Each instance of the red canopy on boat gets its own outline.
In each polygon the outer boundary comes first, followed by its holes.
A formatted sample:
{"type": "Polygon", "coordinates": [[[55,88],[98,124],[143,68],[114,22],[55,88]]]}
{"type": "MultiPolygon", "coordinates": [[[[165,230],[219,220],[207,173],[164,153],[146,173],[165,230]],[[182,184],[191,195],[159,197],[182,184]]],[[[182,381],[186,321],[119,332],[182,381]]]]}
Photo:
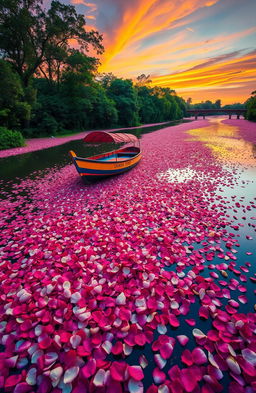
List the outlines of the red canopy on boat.
{"type": "Polygon", "coordinates": [[[137,137],[134,135],[126,133],[110,133],[102,131],[94,131],[85,136],[86,137],[82,140],[86,143],[107,143],[111,142],[118,143],[127,143],[132,142],[134,143],[138,141],[137,137]]]}

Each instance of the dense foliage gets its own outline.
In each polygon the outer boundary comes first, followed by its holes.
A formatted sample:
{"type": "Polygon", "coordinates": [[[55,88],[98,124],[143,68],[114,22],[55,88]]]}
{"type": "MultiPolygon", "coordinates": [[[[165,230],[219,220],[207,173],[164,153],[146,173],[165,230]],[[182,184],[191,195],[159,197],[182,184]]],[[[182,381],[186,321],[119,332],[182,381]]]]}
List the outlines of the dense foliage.
{"type": "Polygon", "coordinates": [[[189,100],[187,102],[188,108],[193,109],[220,109],[221,107],[221,100],[219,99],[214,102],[213,102],[209,100],[203,101],[199,103],[193,104],[191,99],[187,99],[189,100]]]}
{"type": "Polygon", "coordinates": [[[118,78],[111,74],[97,75],[98,58],[88,55],[92,53],[97,55],[103,52],[102,39],[101,35],[95,31],[87,31],[85,17],[77,13],[74,6],[64,4],[56,0],[51,2],[48,9],[44,9],[42,0],[0,0],[0,87],[1,91],[0,106],[0,126],[21,131],[24,136],[37,137],[77,131],[85,129],[135,126],[144,123],[167,121],[182,118],[186,110],[185,102],[170,89],[154,88],[149,87],[149,76],[140,75],[134,84],[131,80],[118,78]],[[75,48],[71,45],[72,41],[76,43],[75,48]]]}
{"type": "Polygon", "coordinates": [[[18,75],[12,68],[10,64],[0,59],[0,121],[0,125],[5,126],[11,128],[21,128],[30,117],[31,107],[27,101],[25,101],[25,97],[24,90],[22,84],[18,75]]]}
{"type": "Polygon", "coordinates": [[[209,100],[203,101],[199,103],[193,104],[191,99],[188,99],[187,102],[187,108],[190,109],[205,109],[203,110],[212,109],[234,109],[232,110],[239,109],[245,109],[245,104],[237,103],[226,105],[222,106],[221,101],[220,99],[219,99],[214,102],[213,102],[209,100]]]}
{"type": "MultiPolygon", "coordinates": [[[[201,103],[192,104],[192,100],[193,99],[189,98],[186,103],[186,106],[188,110],[198,110],[200,114],[200,109],[207,111],[208,109],[211,110],[216,110],[213,115],[214,115],[218,114],[217,110],[220,109],[222,110],[218,113],[223,115],[223,110],[227,109],[230,110],[234,111],[233,113],[235,114],[237,109],[243,109],[243,110],[247,109],[247,112],[245,116],[248,119],[252,120],[252,117],[248,118],[248,108],[246,104],[238,103],[230,104],[222,106],[221,104],[221,100],[219,99],[214,102],[208,100],[200,102],[201,103]]],[[[212,114],[210,110],[208,114],[208,116],[212,114]]],[[[188,114],[188,116],[192,116],[194,115],[188,114]]]]}
{"type": "Polygon", "coordinates": [[[0,127],[0,149],[7,149],[15,147],[24,146],[24,139],[22,135],[19,131],[14,131],[10,130],[5,127],[0,127]]]}
{"type": "Polygon", "coordinates": [[[251,93],[251,97],[247,100],[246,105],[247,112],[246,113],[246,117],[247,119],[252,121],[256,121],[256,91],[254,91],[251,93]]]}
{"type": "Polygon", "coordinates": [[[104,51],[101,44],[102,38],[97,31],[93,31],[87,32],[84,27],[86,23],[84,16],[76,13],[74,6],[62,4],[61,2],[54,0],[50,3],[50,8],[46,11],[43,7],[41,0],[0,0],[0,48],[2,56],[12,64],[14,69],[20,77],[24,87],[28,86],[31,79],[35,73],[41,72],[46,77],[50,79],[58,78],[60,71],[67,63],[69,56],[73,51],[69,44],[70,40],[75,39],[81,53],[87,53],[90,43],[98,53],[104,51]]]}

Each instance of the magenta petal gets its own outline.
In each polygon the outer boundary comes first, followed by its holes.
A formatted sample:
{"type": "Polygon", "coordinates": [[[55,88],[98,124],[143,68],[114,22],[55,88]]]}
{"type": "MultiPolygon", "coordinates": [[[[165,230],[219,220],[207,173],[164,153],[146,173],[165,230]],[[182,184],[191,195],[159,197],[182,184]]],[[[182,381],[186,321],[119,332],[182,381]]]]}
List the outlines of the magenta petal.
{"type": "MultiPolygon", "coordinates": [[[[240,384],[235,381],[231,381],[230,385],[229,386],[229,393],[243,393],[247,392],[248,391],[244,389],[244,387],[240,385],[240,384]]],[[[247,390],[252,393],[253,391],[251,390],[247,390]]]]}
{"type": "Polygon", "coordinates": [[[184,346],[188,343],[189,339],[187,336],[183,335],[179,335],[178,334],[177,339],[182,346],[184,346]]]}
{"type": "Polygon", "coordinates": [[[169,317],[169,322],[171,326],[176,328],[176,326],[177,328],[180,324],[177,318],[174,314],[170,314],[169,317]]]}
{"type": "Polygon", "coordinates": [[[139,366],[128,366],[128,370],[129,374],[134,380],[139,381],[143,379],[144,378],[144,374],[142,368],[139,366]]]}
{"type": "Polygon", "coordinates": [[[123,351],[123,346],[122,342],[118,341],[112,346],[112,352],[114,355],[118,355],[122,353],[123,351]]]}
{"type": "Polygon", "coordinates": [[[14,393],[26,393],[30,391],[32,387],[26,383],[24,382],[20,382],[22,383],[19,383],[15,386],[14,393]]]}
{"type": "MultiPolygon", "coordinates": [[[[115,381],[111,379],[109,385],[107,385],[106,389],[106,393],[123,393],[122,384],[119,382],[115,381]]],[[[80,393],[85,393],[85,390],[84,390],[80,393]]]]}
{"type": "Polygon", "coordinates": [[[181,372],[181,381],[186,391],[187,392],[191,392],[196,388],[197,384],[197,380],[193,372],[194,371],[189,368],[185,369],[182,369],[181,372]]]}
{"type": "Polygon", "coordinates": [[[209,317],[209,311],[207,307],[203,306],[201,307],[200,307],[199,311],[199,315],[201,318],[208,319],[209,317]]]}
{"type": "Polygon", "coordinates": [[[179,380],[180,378],[180,370],[178,366],[176,365],[172,367],[171,367],[168,372],[168,374],[171,380],[175,380],[175,379],[179,380]]]}
{"type": "Polygon", "coordinates": [[[113,362],[110,368],[110,374],[112,378],[116,381],[123,381],[126,379],[125,374],[127,368],[127,364],[124,362],[119,362],[115,361],[117,362],[113,362]]]}
{"type": "Polygon", "coordinates": [[[21,380],[21,375],[19,375],[15,374],[10,376],[6,379],[5,384],[5,388],[9,388],[14,386],[18,384],[21,380]]]}
{"type": "Polygon", "coordinates": [[[191,326],[195,326],[196,322],[194,319],[185,319],[186,323],[191,326]]]}
{"type": "Polygon", "coordinates": [[[164,368],[167,362],[167,360],[162,358],[163,357],[159,354],[155,354],[154,356],[154,360],[157,367],[161,370],[164,368]]]}
{"type": "Polygon", "coordinates": [[[145,334],[141,333],[140,333],[136,335],[135,334],[134,340],[136,344],[140,346],[144,346],[146,343],[146,339],[145,334]]]}
{"type": "Polygon", "coordinates": [[[173,347],[171,343],[167,343],[163,344],[160,348],[160,353],[162,357],[162,358],[167,359],[172,355],[173,351],[173,347]]]}
{"type": "Polygon", "coordinates": [[[158,368],[155,368],[153,371],[153,377],[154,381],[156,384],[160,384],[164,382],[166,378],[166,377],[165,373],[158,368]]]}
{"type": "Polygon", "coordinates": [[[238,296],[239,301],[243,304],[246,304],[248,301],[247,297],[245,295],[242,295],[238,296]]]}
{"type": "Polygon", "coordinates": [[[182,354],[181,357],[182,362],[188,366],[190,366],[194,363],[193,360],[191,352],[187,349],[185,349],[182,354]]]}
{"type": "Polygon", "coordinates": [[[232,357],[231,356],[226,359],[226,361],[228,366],[232,372],[233,373],[236,375],[237,375],[241,374],[241,370],[239,365],[236,360],[232,357]]]}
{"type": "Polygon", "coordinates": [[[85,365],[82,369],[82,373],[86,379],[95,374],[96,370],[96,360],[94,359],[90,359],[85,365]]]}
{"type": "Polygon", "coordinates": [[[200,348],[195,348],[192,352],[192,358],[195,364],[200,365],[201,365],[207,362],[207,357],[203,350],[200,348]]]}

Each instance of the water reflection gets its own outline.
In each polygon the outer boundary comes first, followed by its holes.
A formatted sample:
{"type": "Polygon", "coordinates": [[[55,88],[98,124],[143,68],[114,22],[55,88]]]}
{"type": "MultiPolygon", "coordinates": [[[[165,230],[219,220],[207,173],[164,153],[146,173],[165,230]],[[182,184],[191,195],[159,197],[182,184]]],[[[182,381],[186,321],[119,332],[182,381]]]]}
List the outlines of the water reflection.
{"type": "MultiPolygon", "coordinates": [[[[226,225],[227,233],[231,233],[237,240],[237,245],[231,251],[236,256],[235,264],[236,268],[234,272],[229,268],[226,272],[227,276],[225,281],[238,280],[239,276],[243,274],[243,267],[248,263],[252,264],[251,275],[255,274],[255,243],[256,221],[254,207],[256,203],[256,188],[255,184],[256,178],[256,145],[245,141],[241,138],[238,127],[226,125],[222,123],[222,119],[211,119],[210,126],[189,131],[188,134],[192,135],[194,140],[198,140],[204,143],[209,147],[221,164],[223,171],[227,174],[226,178],[219,179],[219,185],[216,189],[214,194],[216,198],[212,201],[216,204],[216,209],[224,212],[230,224],[226,225]],[[229,177],[232,181],[228,182],[229,177]]],[[[186,168],[178,169],[174,169],[170,168],[166,171],[158,174],[158,179],[173,183],[184,183],[201,179],[202,181],[209,180],[204,173],[187,166],[186,168]]],[[[246,313],[253,313],[255,308],[255,284],[246,277],[246,285],[248,301],[244,303],[239,301],[240,291],[236,289],[232,289],[232,298],[239,302],[239,312],[246,313]]],[[[217,285],[222,278],[218,266],[223,261],[216,254],[212,260],[204,262],[204,270],[200,272],[200,276],[209,277],[210,272],[218,272],[219,278],[214,279],[217,285]]],[[[231,250],[226,246],[226,242],[221,239],[217,243],[211,242],[209,247],[218,245],[227,254],[231,250]]],[[[193,249],[203,253],[204,251],[203,243],[192,243],[193,249]]],[[[165,270],[172,271],[176,271],[176,266],[174,265],[169,267],[165,267],[165,270]]],[[[197,326],[203,330],[203,322],[197,319],[197,326]]],[[[228,300],[223,298],[222,303],[224,309],[228,300]]],[[[224,384],[228,382],[227,376],[222,381],[224,384]]],[[[226,255],[225,260],[229,265],[229,257],[226,255]]],[[[182,272],[187,274],[189,267],[182,272]]],[[[191,232],[191,228],[187,229],[183,229],[191,232]]],[[[194,316],[197,318],[197,311],[194,316]]]]}
{"type": "MultiPolygon", "coordinates": [[[[68,154],[68,150],[74,150],[78,156],[86,157],[108,151],[113,150],[117,146],[111,143],[99,145],[86,145],[80,140],[75,140],[64,144],[46,149],[23,154],[0,159],[0,179],[5,181],[12,180],[16,178],[23,178],[29,175],[33,178],[33,174],[36,176],[41,175],[45,175],[47,171],[54,167],[61,168],[71,163],[71,160],[68,154]]],[[[171,125],[175,125],[181,122],[172,122],[161,125],[141,128],[122,130],[122,132],[126,132],[134,134],[139,138],[146,133],[152,132],[171,125]]]]}
{"type": "Polygon", "coordinates": [[[202,128],[189,130],[188,134],[192,135],[196,140],[199,140],[204,143],[212,150],[216,157],[223,162],[235,163],[243,165],[255,165],[256,153],[256,145],[252,143],[248,142],[241,138],[239,134],[239,128],[235,126],[232,126],[222,123],[223,118],[215,118],[210,120],[210,126],[202,128]]]}

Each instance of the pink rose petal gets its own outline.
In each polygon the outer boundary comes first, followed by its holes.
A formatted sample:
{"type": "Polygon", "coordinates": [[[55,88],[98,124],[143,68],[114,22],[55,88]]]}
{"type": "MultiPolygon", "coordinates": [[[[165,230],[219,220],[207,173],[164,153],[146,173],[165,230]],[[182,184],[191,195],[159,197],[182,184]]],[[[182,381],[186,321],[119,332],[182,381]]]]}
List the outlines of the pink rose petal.
{"type": "Polygon", "coordinates": [[[132,378],[137,381],[141,381],[144,377],[144,374],[142,368],[139,366],[128,366],[128,372],[131,378],[132,378]]]}

